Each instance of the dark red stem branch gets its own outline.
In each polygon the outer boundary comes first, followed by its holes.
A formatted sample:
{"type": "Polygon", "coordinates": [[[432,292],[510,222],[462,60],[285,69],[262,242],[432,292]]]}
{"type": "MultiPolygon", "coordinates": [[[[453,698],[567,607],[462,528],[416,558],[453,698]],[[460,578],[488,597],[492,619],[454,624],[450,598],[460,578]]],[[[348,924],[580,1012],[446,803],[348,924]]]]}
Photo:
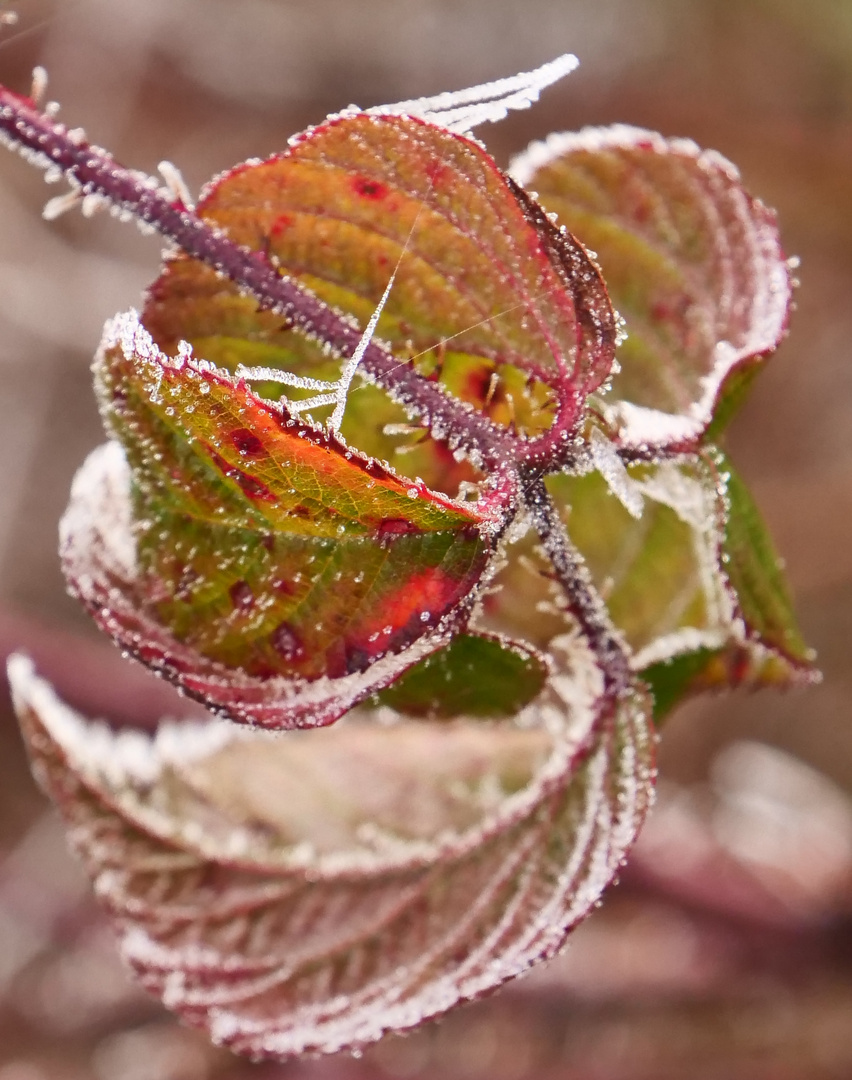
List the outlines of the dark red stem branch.
{"type": "Polygon", "coordinates": [[[604,678],[604,692],[609,696],[619,696],[627,692],[634,682],[626,646],[610,620],[604,604],[595,587],[585,563],[572,544],[558,509],[549,494],[540,476],[525,483],[525,501],[546,554],[550,560],[557,579],[564,591],[568,610],[574,617],[597,659],[604,678]]]}

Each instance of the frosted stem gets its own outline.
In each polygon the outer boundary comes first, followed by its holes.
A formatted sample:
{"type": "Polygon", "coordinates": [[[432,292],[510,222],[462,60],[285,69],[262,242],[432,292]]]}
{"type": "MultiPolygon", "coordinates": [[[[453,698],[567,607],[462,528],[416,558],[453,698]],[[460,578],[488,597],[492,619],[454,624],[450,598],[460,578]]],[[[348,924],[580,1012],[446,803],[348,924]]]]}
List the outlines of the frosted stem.
{"type": "Polygon", "coordinates": [[[546,554],[550,560],[557,579],[564,591],[568,609],[575,619],[597,659],[603,675],[605,692],[618,695],[628,690],[633,683],[627,648],[611,621],[605,606],[592,581],[587,566],[571,542],[563,521],[541,478],[537,477],[524,483],[525,501],[546,554]]]}
{"type": "Polygon", "coordinates": [[[704,444],[703,433],[694,437],[675,440],[671,442],[649,445],[623,445],[613,444],[613,448],[618,457],[624,465],[643,463],[656,463],[698,453],[704,444]]]}

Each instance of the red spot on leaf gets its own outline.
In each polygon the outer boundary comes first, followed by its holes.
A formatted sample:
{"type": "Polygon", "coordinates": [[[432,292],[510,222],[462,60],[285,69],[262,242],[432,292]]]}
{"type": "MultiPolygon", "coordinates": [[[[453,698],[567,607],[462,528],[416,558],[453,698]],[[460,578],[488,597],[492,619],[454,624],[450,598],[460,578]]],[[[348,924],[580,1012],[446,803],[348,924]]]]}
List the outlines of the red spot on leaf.
{"type": "Polygon", "coordinates": [[[250,498],[257,501],[276,502],[276,497],[268,487],[256,478],[232,465],[212,449],[207,448],[212,460],[224,475],[236,482],[243,492],[250,498]]]}
{"type": "Polygon", "coordinates": [[[420,532],[417,526],[405,519],[397,518],[390,518],[382,521],[379,525],[377,531],[377,536],[380,541],[386,540],[392,537],[402,535],[420,532]]]}
{"type": "Polygon", "coordinates": [[[299,660],[305,653],[300,638],[290,624],[285,621],[279,624],[271,635],[271,641],[274,648],[281,657],[288,661],[299,660]]]}
{"type": "Polygon", "coordinates": [[[447,166],[438,161],[430,161],[425,168],[425,173],[433,187],[438,187],[449,171],[447,166]]]}
{"type": "Polygon", "coordinates": [[[255,597],[251,587],[243,580],[239,580],[230,587],[229,593],[234,609],[246,609],[253,606],[255,597]]]}
{"type": "Polygon", "coordinates": [[[270,236],[273,238],[279,236],[293,225],[294,219],[292,215],[284,213],[277,217],[270,230],[270,236]]]}
{"type": "Polygon", "coordinates": [[[357,194],[364,198],[378,201],[384,198],[387,194],[388,190],[387,185],[379,181],[365,177],[358,176],[353,179],[352,184],[353,188],[357,194]]]}
{"type": "Polygon", "coordinates": [[[388,650],[401,648],[418,637],[453,605],[467,589],[469,583],[456,580],[434,566],[412,576],[394,593],[385,599],[367,622],[360,625],[355,633],[347,639],[347,651],[351,661],[363,650],[371,658],[388,650]]]}
{"type": "Polygon", "coordinates": [[[255,500],[262,501],[273,502],[277,501],[276,498],[269,488],[260,481],[236,468],[229,469],[228,475],[235,480],[246,495],[255,500]]]}
{"type": "Polygon", "coordinates": [[[264,445],[257,435],[245,428],[235,430],[231,434],[231,439],[236,449],[241,453],[246,455],[256,457],[266,453],[264,445]]]}

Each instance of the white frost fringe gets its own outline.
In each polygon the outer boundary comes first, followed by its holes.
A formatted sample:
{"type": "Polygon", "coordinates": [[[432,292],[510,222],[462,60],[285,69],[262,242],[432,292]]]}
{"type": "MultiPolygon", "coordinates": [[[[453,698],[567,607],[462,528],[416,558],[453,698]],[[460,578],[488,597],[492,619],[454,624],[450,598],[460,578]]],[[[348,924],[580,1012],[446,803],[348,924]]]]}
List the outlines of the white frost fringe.
{"type": "Polygon", "coordinates": [[[375,115],[404,115],[415,116],[438,124],[456,133],[465,133],[485,122],[495,122],[504,118],[509,111],[525,109],[538,100],[541,91],[574,71],[580,62],[573,54],[564,54],[532,71],[505,78],[463,90],[442,93],[435,96],[416,99],[375,107],[365,111],[375,115]]]}

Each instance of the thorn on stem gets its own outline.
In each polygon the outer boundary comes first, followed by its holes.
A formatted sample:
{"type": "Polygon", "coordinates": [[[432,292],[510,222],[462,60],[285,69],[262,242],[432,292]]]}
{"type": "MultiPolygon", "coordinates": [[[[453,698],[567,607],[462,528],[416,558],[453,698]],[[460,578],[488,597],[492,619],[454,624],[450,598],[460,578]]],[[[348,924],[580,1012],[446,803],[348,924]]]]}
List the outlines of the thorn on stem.
{"type": "Polygon", "coordinates": [[[163,160],[158,165],[158,169],[166,185],[167,190],[174,201],[179,203],[186,209],[190,210],[194,209],[194,203],[188,187],[184,180],[180,171],[173,163],[167,160],[163,160]]]}
{"type": "Polygon", "coordinates": [[[43,218],[47,221],[51,221],[55,220],[79,204],[83,199],[82,193],[78,190],[71,190],[61,195],[51,198],[45,205],[42,212],[43,218]]]}
{"type": "Polygon", "coordinates": [[[40,65],[34,68],[32,74],[31,92],[30,96],[33,102],[37,107],[41,105],[45,98],[48,86],[48,75],[46,69],[40,65]]]}

